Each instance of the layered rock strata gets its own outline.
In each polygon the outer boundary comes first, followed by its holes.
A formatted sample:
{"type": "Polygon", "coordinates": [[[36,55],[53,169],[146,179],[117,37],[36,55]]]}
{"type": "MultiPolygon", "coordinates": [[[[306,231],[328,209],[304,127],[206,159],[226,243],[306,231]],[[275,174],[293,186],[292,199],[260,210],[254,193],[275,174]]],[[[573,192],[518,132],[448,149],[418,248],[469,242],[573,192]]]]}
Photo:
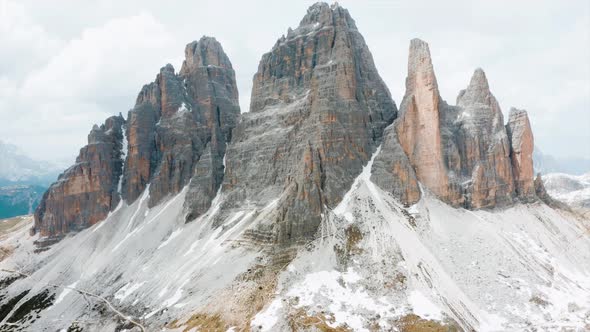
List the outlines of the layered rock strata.
{"type": "Polygon", "coordinates": [[[154,83],[144,86],[137,100],[136,105],[129,113],[129,154],[126,162],[124,182],[124,199],[133,203],[150,182],[150,206],[156,205],[166,195],[178,193],[190,180],[189,193],[185,204],[189,220],[201,214],[207,210],[221,183],[223,176],[223,161],[226,144],[231,138],[231,133],[240,114],[235,76],[231,63],[218,42],[214,38],[203,37],[200,41],[187,44],[185,51],[185,60],[179,73],[175,73],[171,64],[162,68],[154,83]]]}
{"type": "Polygon", "coordinates": [[[129,111],[124,134],[121,127],[111,128],[111,124],[117,121],[124,122],[122,117],[110,118],[103,127],[93,129],[89,138],[89,146],[83,149],[76,165],[61,176],[59,181],[49,190],[36,213],[35,228],[41,230],[43,235],[58,235],[86,227],[104,218],[122,197],[128,204],[133,203],[149,185],[149,206],[157,205],[165,196],[176,194],[190,183],[185,204],[187,220],[193,219],[208,209],[223,180],[224,169],[223,162],[227,143],[230,139],[240,113],[234,70],[222,47],[214,38],[204,37],[187,45],[185,51],[185,59],[179,73],[169,64],[161,69],[154,82],[144,86],[136,99],[136,106],[129,111]],[[121,152],[123,133],[126,137],[128,150],[122,168],[121,152]],[[120,193],[112,191],[113,184],[117,183],[123,169],[120,193]],[[77,196],[83,197],[89,203],[83,204],[77,196]],[[89,192],[101,192],[97,194],[89,196],[89,192]],[[88,178],[83,183],[82,174],[88,178]],[[98,152],[96,146],[103,146],[98,152]]]}
{"type": "Polygon", "coordinates": [[[511,145],[510,156],[515,184],[515,190],[518,197],[524,200],[529,200],[534,199],[535,195],[533,160],[532,158],[534,147],[534,141],[529,119],[526,111],[512,108],[509,114],[509,119],[506,128],[511,145]]]}
{"type": "Polygon", "coordinates": [[[245,114],[234,132],[232,143],[228,149],[226,174],[223,188],[227,195],[228,206],[238,207],[245,202],[261,206],[278,198],[276,218],[258,228],[256,237],[282,244],[288,244],[307,239],[314,235],[326,208],[335,208],[382,140],[384,128],[390,124],[396,116],[397,108],[375,67],[371,54],[348,11],[337,5],[318,4],[312,5],[298,27],[279,39],[270,52],[264,55],[254,77],[250,113],[245,114]]]}
{"type": "Polygon", "coordinates": [[[57,182],[53,183],[45,193],[35,212],[35,223],[31,233],[38,233],[44,237],[59,237],[68,232],[86,228],[102,220],[116,207],[120,200],[120,195],[118,185],[122,176],[123,162],[122,158],[123,136],[125,121],[122,116],[114,116],[107,119],[103,125],[99,126],[95,125],[88,136],[88,144],[80,150],[76,163],[59,176],[57,182]]]}
{"type": "Polygon", "coordinates": [[[396,123],[396,130],[401,146],[415,170],[418,180],[442,199],[454,205],[463,204],[463,197],[457,189],[457,186],[449,176],[445,161],[441,124],[441,117],[446,105],[442,100],[439,93],[438,86],[432,63],[429,49],[426,43],[418,39],[413,39],[411,43],[408,64],[408,75],[406,79],[406,92],[400,106],[400,118],[396,123]]]}
{"type": "Polygon", "coordinates": [[[376,183],[408,204],[414,203],[419,195],[414,184],[417,180],[442,200],[454,206],[477,209],[505,206],[513,202],[516,197],[526,200],[535,199],[533,180],[532,159],[533,138],[526,112],[512,111],[508,124],[504,127],[504,119],[499,104],[491,92],[487,78],[482,69],[476,69],[467,88],[459,93],[456,106],[449,105],[441,99],[428,44],[415,38],[410,44],[405,96],[400,107],[400,117],[393,123],[397,134],[384,142],[383,157],[378,156],[373,167],[375,173],[385,168],[394,179],[375,174],[373,178],[376,183]],[[404,151],[402,155],[397,150],[398,143],[404,151]],[[408,168],[408,164],[414,170],[415,176],[408,168]],[[383,165],[383,159],[390,159],[383,165]]]}
{"type": "Polygon", "coordinates": [[[526,111],[511,110],[506,127],[498,102],[491,92],[485,73],[477,68],[466,89],[460,92],[455,106],[449,105],[441,98],[428,44],[418,39],[411,40],[405,93],[399,112],[376,69],[370,52],[348,11],[337,5],[319,3],[310,7],[298,27],[279,39],[269,53],[263,55],[253,81],[250,112],[240,115],[234,69],[220,44],[213,38],[205,37],[186,46],[184,63],[178,74],[170,64],[162,67],[154,82],[143,87],[126,121],[121,117],[110,117],[103,126],[94,128],[89,137],[89,145],[82,150],[76,165],[66,171],[45,195],[36,213],[34,230],[45,236],[57,236],[92,225],[105,217],[122,200],[131,205],[149,187],[149,208],[186,188],[184,207],[185,222],[192,221],[209,210],[215,197],[219,197],[215,218],[221,222],[232,213],[266,211],[264,220],[245,232],[252,240],[286,246],[306,241],[314,236],[327,211],[337,206],[379,146],[371,171],[371,181],[407,205],[418,202],[424,188],[453,206],[475,209],[504,206],[516,200],[533,201],[542,191],[537,184],[536,195],[532,164],[533,137],[526,111]]]}
{"type": "Polygon", "coordinates": [[[468,87],[460,92],[457,98],[457,106],[460,112],[452,124],[449,124],[455,134],[454,141],[459,157],[459,162],[453,170],[458,174],[464,184],[464,191],[466,195],[466,206],[472,208],[494,207],[500,205],[505,205],[511,202],[514,189],[514,181],[512,176],[510,156],[510,145],[504,125],[502,112],[496,99],[490,91],[488,82],[485,73],[480,69],[476,69],[468,87]]]}

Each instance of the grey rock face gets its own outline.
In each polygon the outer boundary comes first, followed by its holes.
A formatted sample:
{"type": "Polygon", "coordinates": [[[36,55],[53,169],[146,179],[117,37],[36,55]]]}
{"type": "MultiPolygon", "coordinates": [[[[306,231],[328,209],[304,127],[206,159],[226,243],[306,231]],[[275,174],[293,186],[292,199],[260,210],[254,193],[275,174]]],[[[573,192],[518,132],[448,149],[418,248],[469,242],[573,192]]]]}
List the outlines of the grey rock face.
{"type": "Polygon", "coordinates": [[[325,207],[332,208],[337,205],[382,139],[384,128],[394,120],[397,110],[388,90],[376,71],[371,55],[354,22],[346,10],[336,5],[330,6],[323,2],[312,6],[297,28],[288,32],[287,36],[279,39],[271,51],[263,56],[254,79],[250,112],[245,114],[235,130],[227,155],[227,165],[223,188],[228,196],[227,204],[236,207],[245,203],[261,205],[278,198],[278,216],[265,227],[264,234],[272,234],[272,241],[287,244],[306,239],[315,233],[325,207]]]}
{"type": "Polygon", "coordinates": [[[129,112],[126,127],[122,116],[109,118],[102,127],[95,126],[88,137],[89,144],[82,149],[75,165],[68,169],[46,193],[37,210],[34,231],[39,231],[42,236],[59,236],[71,231],[85,228],[103,219],[118,203],[121,197],[132,204],[150,184],[149,206],[155,206],[167,195],[176,194],[190,182],[189,190],[185,204],[186,213],[190,218],[194,218],[208,209],[222,181],[224,172],[223,163],[225,148],[240,113],[234,71],[220,44],[214,38],[205,37],[186,46],[186,59],[179,75],[169,63],[161,69],[154,82],[144,86],[138,96],[135,107],[129,112]],[[126,132],[128,151],[123,169],[122,150],[123,128],[126,132]],[[121,179],[121,194],[117,191],[121,179]]]}
{"type": "Polygon", "coordinates": [[[154,83],[145,86],[139,96],[135,108],[129,112],[129,155],[126,163],[124,184],[127,201],[133,202],[150,183],[150,206],[155,205],[168,195],[178,193],[190,180],[189,192],[185,203],[188,219],[192,219],[207,210],[221,183],[223,176],[222,162],[225,152],[226,143],[231,139],[231,133],[236,124],[240,112],[234,71],[220,44],[214,38],[204,37],[197,41],[187,44],[185,51],[185,60],[181,70],[177,75],[170,64],[162,68],[154,83]],[[206,170],[202,167],[208,164],[217,165],[206,170]]]}
{"type": "Polygon", "coordinates": [[[408,75],[406,79],[406,91],[400,107],[400,118],[396,123],[396,129],[400,144],[416,172],[418,180],[439,197],[450,204],[457,206],[463,204],[464,199],[453,176],[450,176],[448,168],[449,162],[455,160],[456,151],[452,150],[447,141],[453,135],[445,125],[448,116],[452,110],[443,101],[440,96],[431,58],[428,44],[418,39],[413,39],[410,44],[408,63],[408,75]]]}
{"type": "MultiPolygon", "coordinates": [[[[550,195],[548,193],[546,189],[545,184],[542,177],[540,173],[538,173],[535,178],[534,183],[535,193],[538,198],[546,204],[554,208],[569,211],[573,210],[566,204],[560,201],[555,199],[550,195]]],[[[581,207],[584,208],[583,204],[581,207]]]]}
{"type": "Polygon", "coordinates": [[[475,208],[491,207],[505,205],[511,202],[514,189],[510,159],[510,147],[504,124],[502,112],[496,99],[490,91],[488,82],[483,70],[477,69],[474,73],[468,88],[460,92],[457,98],[458,113],[453,122],[448,124],[455,134],[454,141],[459,157],[459,164],[460,168],[455,170],[462,180],[466,194],[466,206],[475,208]]]}
{"type": "MultiPolygon", "coordinates": [[[[406,92],[400,108],[400,119],[395,122],[398,140],[420,182],[442,200],[452,205],[475,209],[502,206],[512,203],[515,196],[530,200],[535,198],[532,172],[532,134],[526,113],[512,111],[508,126],[504,126],[502,113],[497,101],[491,92],[485,73],[480,69],[476,70],[467,88],[459,93],[456,106],[449,105],[441,99],[427,43],[414,38],[410,46],[406,92]]],[[[389,179],[388,191],[393,187],[402,188],[412,188],[401,184],[408,178],[406,170],[393,181],[389,179]]],[[[398,165],[403,159],[396,158],[398,165]]],[[[405,197],[398,192],[396,196],[405,197]]],[[[376,180],[383,184],[383,179],[376,180]]]]}
{"type": "Polygon", "coordinates": [[[211,203],[222,183],[224,172],[223,162],[226,151],[226,145],[232,138],[232,132],[237,123],[240,112],[238,94],[234,71],[230,61],[218,42],[212,38],[203,38],[198,42],[189,43],[185,50],[186,59],[183,64],[180,75],[186,83],[186,90],[189,98],[193,100],[196,110],[193,114],[197,121],[204,130],[199,131],[204,134],[200,139],[202,143],[202,156],[193,168],[193,174],[185,204],[188,221],[203,213],[210,207],[211,203]]]}
{"type": "Polygon", "coordinates": [[[409,160],[399,142],[395,128],[397,121],[391,126],[387,127],[385,131],[381,150],[374,160],[371,172],[371,181],[387,192],[391,193],[395,197],[405,204],[409,205],[417,202],[421,196],[418,181],[414,170],[409,160]]]}

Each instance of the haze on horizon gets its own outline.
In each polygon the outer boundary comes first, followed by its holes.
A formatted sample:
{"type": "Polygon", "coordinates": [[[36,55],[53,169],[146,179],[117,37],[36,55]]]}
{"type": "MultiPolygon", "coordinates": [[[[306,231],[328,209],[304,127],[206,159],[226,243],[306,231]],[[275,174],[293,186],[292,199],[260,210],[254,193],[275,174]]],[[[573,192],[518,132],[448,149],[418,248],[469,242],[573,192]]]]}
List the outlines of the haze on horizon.
{"type": "MultiPolygon", "coordinates": [[[[47,2],[0,0],[0,122],[0,139],[18,146],[35,158],[71,164],[94,124],[103,122],[109,115],[121,113],[126,116],[143,84],[153,81],[160,67],[170,62],[179,71],[186,43],[206,35],[213,36],[221,42],[235,69],[242,112],[248,111],[253,75],[257,69],[259,60],[290,27],[295,28],[313,1],[279,2],[267,0],[239,1],[182,1],[172,5],[158,1],[128,1],[100,0],[91,5],[64,0],[47,2]]],[[[590,5],[590,1],[580,0],[565,3],[554,1],[496,1],[492,2],[452,1],[448,2],[420,1],[413,2],[376,0],[362,1],[345,0],[338,3],[349,10],[372,53],[377,67],[398,106],[404,94],[409,40],[418,37],[429,43],[442,97],[453,105],[458,92],[466,87],[475,67],[485,69],[493,93],[499,101],[506,119],[510,106],[527,109],[531,118],[536,144],[544,153],[560,157],[590,157],[590,5]]]]}

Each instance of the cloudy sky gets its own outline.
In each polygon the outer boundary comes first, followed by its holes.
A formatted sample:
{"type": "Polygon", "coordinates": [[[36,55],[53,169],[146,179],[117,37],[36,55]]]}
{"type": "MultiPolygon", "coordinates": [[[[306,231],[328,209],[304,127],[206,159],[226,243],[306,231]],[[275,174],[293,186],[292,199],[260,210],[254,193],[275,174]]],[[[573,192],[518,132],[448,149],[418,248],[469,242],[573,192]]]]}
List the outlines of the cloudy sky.
{"type": "MultiPolygon", "coordinates": [[[[236,71],[243,113],[248,110],[252,78],[261,57],[289,27],[296,27],[312,1],[249,0],[245,1],[129,1],[111,0],[89,1],[62,0],[42,1],[20,0],[0,0],[0,139],[17,145],[38,159],[70,163],[86,140],[86,136],[93,123],[101,123],[107,116],[121,112],[126,116],[142,85],[153,80],[160,67],[169,62],[180,69],[185,44],[204,35],[214,36],[221,42],[236,71]]],[[[506,114],[511,106],[527,109],[531,118],[537,146],[546,153],[561,157],[590,157],[590,1],[428,1],[344,0],[339,3],[349,10],[373,54],[377,66],[398,105],[403,95],[409,40],[417,36],[429,42],[442,97],[453,105],[458,91],[466,86],[474,69],[481,66],[486,72],[492,89],[506,114]]]]}

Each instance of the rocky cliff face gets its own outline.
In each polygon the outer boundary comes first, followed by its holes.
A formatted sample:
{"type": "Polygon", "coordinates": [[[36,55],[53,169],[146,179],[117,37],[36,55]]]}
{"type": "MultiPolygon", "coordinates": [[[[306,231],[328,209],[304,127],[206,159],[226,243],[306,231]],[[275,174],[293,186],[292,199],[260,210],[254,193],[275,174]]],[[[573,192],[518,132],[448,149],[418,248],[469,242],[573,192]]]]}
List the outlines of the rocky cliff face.
{"type": "MultiPolygon", "coordinates": [[[[526,112],[511,111],[509,123],[505,128],[502,113],[498,103],[491,92],[484,70],[476,69],[467,88],[459,93],[456,107],[441,100],[428,46],[424,41],[413,39],[410,46],[406,92],[400,108],[400,117],[395,123],[397,139],[419,181],[428,189],[444,201],[452,205],[475,209],[505,206],[512,203],[514,196],[530,200],[535,199],[533,179],[532,158],[533,139],[526,112]]],[[[384,151],[390,155],[397,154],[395,168],[389,163],[394,180],[380,176],[375,181],[384,189],[391,191],[406,204],[414,203],[419,195],[415,190],[414,180],[405,160],[399,153],[388,152],[396,144],[385,141],[384,151]]]]}
{"type": "Polygon", "coordinates": [[[510,111],[508,123],[506,127],[511,146],[511,150],[510,155],[514,176],[516,193],[518,197],[524,200],[529,200],[534,199],[535,195],[534,176],[533,162],[532,157],[534,146],[533,136],[528,116],[526,111],[513,108],[510,111]]]}
{"type": "Polygon", "coordinates": [[[35,224],[31,232],[48,237],[58,237],[70,231],[79,230],[90,226],[102,220],[116,207],[120,200],[118,185],[122,172],[122,149],[123,131],[125,122],[122,116],[115,116],[107,119],[103,125],[99,126],[95,125],[88,136],[88,145],[82,148],[75,164],[60,175],[57,182],[51,185],[44,195],[35,213],[35,224]]]}
{"type": "Polygon", "coordinates": [[[161,69],[154,82],[144,86],[125,122],[121,116],[109,118],[104,125],[93,129],[78,159],[47,192],[36,214],[34,231],[54,239],[41,239],[42,248],[36,247],[27,232],[28,221],[0,228],[0,326],[28,331],[215,330],[283,331],[300,330],[384,330],[493,331],[521,330],[523,326],[585,330],[590,304],[589,270],[590,250],[587,220],[566,211],[548,196],[540,177],[532,183],[533,136],[525,111],[512,110],[507,126],[483,70],[477,70],[453,107],[441,99],[427,43],[417,40],[411,41],[407,89],[398,118],[395,106],[349,13],[337,5],[313,4],[300,24],[263,56],[254,79],[251,111],[239,116],[233,68],[218,42],[207,37],[186,46],[186,60],[178,73],[169,64],[161,69]],[[465,209],[494,208],[539,198],[548,204],[517,204],[506,208],[466,213],[465,209]],[[105,218],[102,223],[49,247],[65,233],[90,226],[105,218]]]}
{"type": "Polygon", "coordinates": [[[408,65],[408,75],[406,79],[406,92],[400,107],[400,118],[396,125],[396,129],[401,146],[408,157],[416,172],[417,178],[421,182],[440,198],[454,205],[458,205],[463,202],[463,198],[457,190],[448,173],[445,163],[445,157],[443,147],[441,123],[446,104],[442,100],[440,96],[428,45],[419,39],[413,39],[410,46],[408,65]]]}
{"type": "Polygon", "coordinates": [[[510,145],[504,125],[503,116],[497,101],[490,91],[487,79],[482,69],[476,69],[467,89],[461,91],[457,98],[457,105],[460,113],[451,125],[456,135],[454,140],[459,157],[459,164],[456,171],[466,185],[464,189],[466,196],[466,203],[467,207],[475,208],[492,207],[509,203],[514,189],[510,159],[510,145]]]}
{"type": "Polygon", "coordinates": [[[35,229],[43,235],[60,235],[70,231],[84,228],[104,218],[117,204],[121,197],[129,204],[133,203],[149,185],[149,205],[154,206],[168,195],[177,193],[190,182],[185,208],[189,220],[207,210],[223,179],[223,161],[226,145],[236,124],[240,112],[234,71],[220,44],[214,38],[204,37],[187,45],[185,52],[186,58],[179,74],[169,64],[161,69],[154,82],[144,86],[138,96],[135,107],[129,112],[126,127],[122,117],[109,118],[104,126],[94,128],[89,137],[89,145],[82,150],[76,165],[65,172],[46,194],[36,213],[35,229]],[[120,192],[117,192],[117,185],[123,169],[120,192]]]}
{"type": "Polygon", "coordinates": [[[126,200],[133,203],[150,182],[150,206],[156,205],[165,196],[177,193],[191,181],[186,206],[188,218],[192,219],[207,210],[223,178],[223,161],[226,144],[231,138],[231,133],[236,124],[240,112],[234,71],[227,56],[218,42],[214,38],[203,37],[200,41],[187,44],[185,51],[185,60],[179,74],[175,73],[171,64],[162,68],[154,83],[144,86],[137,100],[135,108],[129,112],[129,154],[126,162],[124,184],[126,200]]]}
{"type": "Polygon", "coordinates": [[[279,243],[291,243],[310,238],[317,230],[323,211],[336,206],[382,140],[384,128],[394,120],[397,110],[388,90],[378,74],[369,51],[348,11],[337,5],[318,3],[310,8],[298,27],[279,39],[271,51],[263,56],[254,79],[250,112],[245,114],[237,127],[227,154],[227,166],[224,190],[232,207],[247,203],[263,206],[268,202],[278,198],[275,219],[257,229],[256,239],[267,238],[279,243]]]}
{"type": "Polygon", "coordinates": [[[153,83],[143,86],[124,126],[122,117],[112,118],[102,127],[93,130],[76,166],[66,172],[46,194],[37,211],[35,229],[46,235],[58,235],[88,226],[104,218],[121,199],[131,205],[145,190],[149,190],[148,207],[153,206],[187,188],[183,209],[186,222],[194,220],[209,211],[216,196],[215,217],[219,223],[231,214],[253,209],[269,215],[248,230],[246,236],[255,241],[288,245],[307,240],[315,235],[325,212],[337,206],[379,146],[371,167],[371,181],[406,205],[415,204],[422,196],[420,185],[453,206],[475,209],[505,206],[517,198],[528,202],[536,198],[532,164],[533,138],[526,112],[513,110],[506,126],[498,103],[491,92],[485,73],[477,68],[466,89],[460,92],[455,107],[441,99],[428,44],[416,38],[410,43],[406,89],[399,114],[387,88],[378,74],[367,46],[347,10],[335,4],[318,3],[310,7],[297,28],[289,30],[260,61],[258,72],[254,75],[250,112],[240,116],[234,70],[220,44],[213,38],[205,37],[186,46],[184,63],[178,74],[171,65],[163,66],[153,83]]]}

